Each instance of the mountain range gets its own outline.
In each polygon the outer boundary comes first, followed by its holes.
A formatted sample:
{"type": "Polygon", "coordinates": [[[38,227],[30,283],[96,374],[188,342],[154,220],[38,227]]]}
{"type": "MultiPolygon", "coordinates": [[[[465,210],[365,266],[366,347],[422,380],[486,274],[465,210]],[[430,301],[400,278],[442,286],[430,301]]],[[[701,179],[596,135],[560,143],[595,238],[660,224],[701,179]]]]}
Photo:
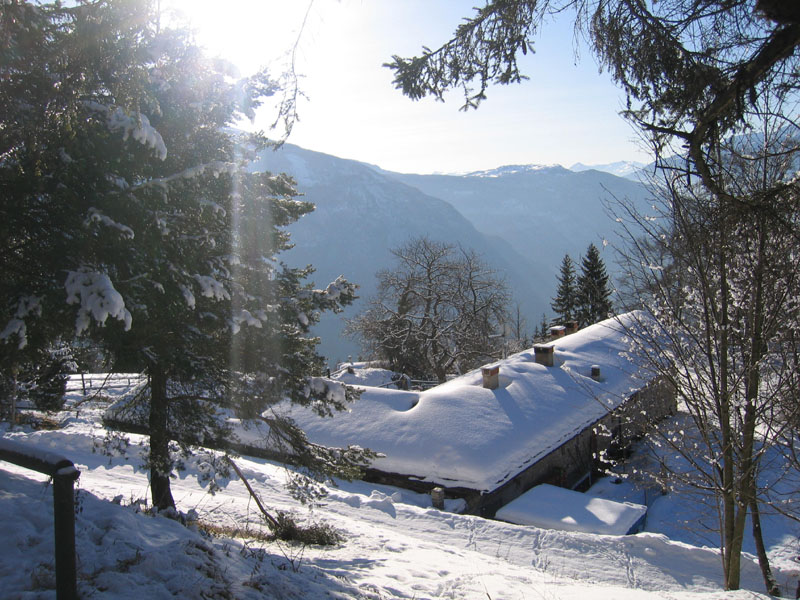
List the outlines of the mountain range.
{"type": "Polygon", "coordinates": [[[621,177],[632,179],[638,181],[640,172],[648,166],[643,163],[632,161],[617,161],[617,162],[593,165],[586,165],[579,162],[572,165],[569,169],[575,172],[580,172],[588,170],[595,170],[604,172],[621,177]]]}
{"type": "MultiPolygon", "coordinates": [[[[266,150],[253,169],[292,174],[305,198],[316,205],[316,210],[288,228],[295,246],[280,256],[290,266],[315,266],[314,283],[320,288],[340,275],[360,285],[359,300],[341,315],[324,315],[316,330],[322,341],[320,351],[333,362],[359,354],[358,342],[342,336],[345,320],[358,314],[376,290],[376,272],[394,265],[390,250],[415,237],[426,236],[434,240],[458,244],[479,252],[486,264],[504,275],[531,332],[544,314],[551,315],[550,300],[555,293],[557,268],[566,252],[577,260],[591,241],[603,250],[605,241],[618,242],[613,231],[614,221],[605,214],[602,200],[623,197],[638,203],[647,199],[647,189],[635,182],[595,170],[576,172],[557,166],[514,165],[463,175],[415,175],[390,172],[362,162],[344,159],[286,144],[276,151],[266,150]]],[[[610,272],[614,272],[611,247],[601,253],[610,272]]]]}

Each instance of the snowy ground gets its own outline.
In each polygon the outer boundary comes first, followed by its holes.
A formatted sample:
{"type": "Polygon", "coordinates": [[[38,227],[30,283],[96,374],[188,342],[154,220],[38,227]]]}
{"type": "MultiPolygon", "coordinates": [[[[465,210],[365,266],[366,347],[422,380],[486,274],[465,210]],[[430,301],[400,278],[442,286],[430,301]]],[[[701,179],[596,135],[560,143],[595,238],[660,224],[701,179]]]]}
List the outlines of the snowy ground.
{"type": "MultiPolygon", "coordinates": [[[[671,494],[653,503],[647,533],[618,537],[538,529],[437,511],[427,496],[361,482],[343,483],[311,511],[290,499],[283,486],[285,470],[272,462],[242,457],[236,461],[268,507],[295,511],[303,520],[324,521],[338,528],[347,538],[336,548],[306,547],[238,538],[208,537],[167,518],[142,515],[139,499],[148,498],[146,474],[140,470],[140,438],[132,436],[126,459],[94,453],[95,444],[105,433],[97,423],[104,404],[84,401],[77,409],[59,414],[63,427],[54,431],[3,430],[2,434],[19,442],[62,453],[75,462],[81,472],[76,526],[80,596],[90,598],[354,598],[381,600],[390,598],[575,599],[741,599],[762,598],[760,572],[752,556],[747,556],[743,568],[743,592],[720,592],[720,562],[715,550],[698,546],[712,537],[700,528],[681,528],[681,522],[697,522],[695,509],[671,494]]],[[[54,598],[52,511],[52,493],[44,477],[8,463],[0,463],[0,529],[4,534],[0,557],[0,597],[5,598],[54,598]]],[[[204,464],[193,458],[172,485],[180,511],[196,510],[203,521],[223,527],[260,528],[258,512],[241,482],[233,479],[213,497],[197,483],[204,464]]],[[[780,582],[793,594],[797,582],[798,529],[774,518],[768,522],[768,541],[780,582]]],[[[633,485],[599,485],[597,495],[627,495],[629,500],[641,502],[633,485]]]]}

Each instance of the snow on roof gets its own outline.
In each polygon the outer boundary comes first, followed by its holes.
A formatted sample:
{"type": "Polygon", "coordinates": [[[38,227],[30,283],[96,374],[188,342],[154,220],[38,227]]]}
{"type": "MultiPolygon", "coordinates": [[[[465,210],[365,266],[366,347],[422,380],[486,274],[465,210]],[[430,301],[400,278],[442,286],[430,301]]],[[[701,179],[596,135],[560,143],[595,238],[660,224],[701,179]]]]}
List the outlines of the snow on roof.
{"type": "Polygon", "coordinates": [[[394,372],[387,369],[371,367],[366,363],[350,363],[333,374],[331,378],[347,385],[373,387],[387,386],[392,385],[394,372]],[[352,374],[347,370],[352,365],[352,374]]]}
{"type": "Polygon", "coordinates": [[[291,415],[312,441],[328,446],[340,447],[352,444],[370,448],[386,456],[375,460],[372,466],[385,472],[402,474],[447,486],[460,486],[482,491],[495,489],[618,406],[645,382],[633,376],[636,367],[627,357],[630,347],[623,328],[634,317],[628,315],[607,320],[551,342],[555,349],[554,367],[546,367],[535,362],[533,349],[527,350],[500,361],[499,387],[493,390],[483,388],[481,370],[477,369],[424,392],[366,388],[350,410],[324,419],[304,410],[293,409],[291,415]],[[598,382],[590,377],[592,365],[600,365],[601,376],[598,382]]]}
{"type": "Polygon", "coordinates": [[[542,484],[533,488],[500,509],[496,515],[498,519],[521,525],[531,525],[544,528],[600,534],[619,535],[626,535],[647,512],[647,506],[626,502],[620,502],[589,496],[582,493],[546,484],[542,484]]]}

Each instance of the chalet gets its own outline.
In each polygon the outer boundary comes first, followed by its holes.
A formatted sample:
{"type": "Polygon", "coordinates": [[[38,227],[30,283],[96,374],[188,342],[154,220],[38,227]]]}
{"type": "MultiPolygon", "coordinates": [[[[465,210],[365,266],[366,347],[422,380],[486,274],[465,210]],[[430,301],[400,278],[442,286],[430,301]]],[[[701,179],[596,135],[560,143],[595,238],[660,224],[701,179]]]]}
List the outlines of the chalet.
{"type": "Polygon", "coordinates": [[[635,318],[626,314],[571,333],[560,332],[558,338],[421,392],[366,387],[350,411],[325,420],[299,410],[291,414],[312,441],[329,446],[357,444],[382,453],[367,472],[367,479],[429,493],[441,487],[448,498],[464,498],[468,512],[493,518],[498,510],[538,484],[548,484],[575,489],[587,488],[600,465],[598,457],[619,455],[654,422],[675,411],[674,396],[666,382],[650,379],[632,357],[626,328],[635,318]]]}
{"type": "MultiPolygon", "coordinates": [[[[674,395],[666,383],[648,376],[643,361],[632,356],[626,329],[635,323],[636,315],[628,314],[575,331],[574,327],[560,327],[549,341],[424,391],[401,390],[367,386],[349,410],[324,419],[307,409],[292,405],[281,407],[306,433],[311,442],[331,447],[344,447],[351,444],[369,448],[382,454],[367,470],[365,479],[431,494],[437,505],[443,497],[464,499],[467,512],[493,518],[498,510],[542,483],[579,491],[588,487],[606,457],[617,458],[655,422],[675,411],[674,395]]],[[[137,408],[137,394],[132,393],[108,408],[106,421],[129,431],[146,430],[146,417],[137,408]]],[[[264,424],[256,421],[246,427],[235,427],[241,443],[236,449],[247,454],[273,458],[264,424]]]]}

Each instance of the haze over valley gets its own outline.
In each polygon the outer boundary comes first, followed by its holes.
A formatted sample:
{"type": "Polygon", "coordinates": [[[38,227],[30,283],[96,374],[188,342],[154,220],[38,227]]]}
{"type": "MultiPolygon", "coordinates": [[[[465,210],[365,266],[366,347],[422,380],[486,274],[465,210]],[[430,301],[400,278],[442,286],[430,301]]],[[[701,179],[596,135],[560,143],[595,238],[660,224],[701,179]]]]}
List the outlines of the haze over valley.
{"type": "MultiPolygon", "coordinates": [[[[298,188],[317,209],[290,227],[294,247],[280,257],[293,266],[315,265],[316,271],[312,278],[319,287],[341,275],[360,286],[358,300],[341,314],[325,314],[316,330],[321,337],[320,351],[333,363],[360,354],[358,343],[342,335],[344,320],[359,313],[376,288],[375,272],[393,266],[390,250],[413,238],[425,236],[438,241],[455,243],[479,253],[487,264],[504,275],[532,334],[544,314],[552,318],[550,302],[555,292],[558,267],[565,253],[577,261],[591,242],[599,248],[613,280],[616,271],[614,247],[621,243],[608,210],[616,197],[645,206],[649,191],[636,181],[582,166],[579,173],[559,166],[517,165],[458,175],[421,175],[390,172],[369,164],[340,158],[286,144],[277,151],[266,150],[252,169],[288,173],[296,179],[298,188]]],[[[631,165],[617,163],[603,167],[615,170],[631,165]]]]}

